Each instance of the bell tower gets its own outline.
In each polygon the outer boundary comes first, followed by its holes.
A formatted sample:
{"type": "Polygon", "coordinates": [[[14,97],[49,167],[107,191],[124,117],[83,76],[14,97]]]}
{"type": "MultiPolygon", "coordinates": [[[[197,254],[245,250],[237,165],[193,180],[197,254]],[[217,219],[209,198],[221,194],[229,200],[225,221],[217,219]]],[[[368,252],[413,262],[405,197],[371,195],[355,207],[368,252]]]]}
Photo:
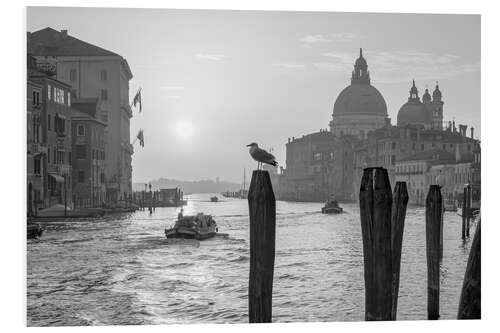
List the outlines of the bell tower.
{"type": "Polygon", "coordinates": [[[440,91],[438,82],[436,82],[436,86],[434,91],[433,92],[432,96],[431,109],[432,115],[431,120],[432,118],[432,128],[437,129],[443,129],[443,107],[444,103],[442,100],[442,96],[441,91],[440,91]]]}

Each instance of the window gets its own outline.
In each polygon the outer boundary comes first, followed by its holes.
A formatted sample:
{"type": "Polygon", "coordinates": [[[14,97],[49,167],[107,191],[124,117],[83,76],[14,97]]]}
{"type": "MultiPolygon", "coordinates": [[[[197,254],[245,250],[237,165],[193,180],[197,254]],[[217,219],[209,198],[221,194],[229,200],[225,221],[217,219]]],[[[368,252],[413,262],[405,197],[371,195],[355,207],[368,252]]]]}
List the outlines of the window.
{"type": "Polygon", "coordinates": [[[65,92],[63,89],[56,87],[54,87],[54,101],[57,103],[61,104],[65,104],[65,100],[64,102],[65,96],[65,92]]]}
{"type": "Polygon", "coordinates": [[[72,152],[68,152],[68,164],[71,164],[72,162],[72,152]]]}
{"type": "Polygon", "coordinates": [[[396,148],[396,142],[392,142],[392,149],[395,150],[396,148]]]}
{"type": "Polygon", "coordinates": [[[76,158],[79,159],[85,159],[86,157],[86,146],[84,145],[76,145],[75,148],[76,154],[76,158]]]}
{"type": "Polygon", "coordinates": [[[55,149],[53,149],[53,164],[57,164],[57,150],[55,149]]]}
{"type": "Polygon", "coordinates": [[[51,159],[50,161],[51,151],[50,147],[48,147],[47,158],[47,163],[49,163],[50,165],[51,159]]]}
{"type": "Polygon", "coordinates": [[[104,122],[108,122],[108,114],[103,114],[101,117],[102,121],[104,122]]]}
{"type": "Polygon", "coordinates": [[[54,118],[54,131],[55,131],[59,134],[65,135],[66,133],[66,123],[65,118],[60,117],[57,113],[56,116],[54,118]]]}
{"type": "Polygon", "coordinates": [[[76,82],[76,69],[71,69],[70,72],[70,81],[74,82],[75,80],[76,82]]]}
{"type": "Polygon", "coordinates": [[[80,124],[77,127],[77,136],[85,136],[85,126],[80,124]]]}
{"type": "Polygon", "coordinates": [[[34,174],[40,175],[41,173],[41,162],[40,158],[35,158],[34,161],[34,174]]]}
{"type": "Polygon", "coordinates": [[[71,95],[69,91],[67,94],[67,105],[70,106],[71,106],[71,95]]]}
{"type": "Polygon", "coordinates": [[[421,144],[421,149],[422,151],[425,150],[425,145],[423,144],[421,144]]]}
{"type": "Polygon", "coordinates": [[[47,97],[50,102],[51,98],[52,89],[51,85],[48,85],[47,90],[47,97]]]}
{"type": "Polygon", "coordinates": [[[107,79],[107,71],[104,69],[100,71],[100,77],[101,81],[106,81],[107,79]]]}
{"type": "Polygon", "coordinates": [[[77,90],[75,89],[71,89],[71,96],[74,100],[77,96],[77,90]]]}
{"type": "Polygon", "coordinates": [[[395,165],[395,160],[396,156],[395,155],[391,155],[391,165],[395,165]]]}
{"type": "Polygon", "coordinates": [[[412,145],[412,149],[415,150],[416,149],[416,145],[414,142],[412,145]]]}
{"type": "Polygon", "coordinates": [[[108,98],[108,93],[106,89],[102,89],[101,92],[101,99],[103,100],[107,100],[108,98]]]}
{"type": "Polygon", "coordinates": [[[35,91],[33,91],[32,94],[32,105],[39,105],[40,103],[39,98],[39,94],[40,96],[39,92],[35,91]]]}
{"type": "Polygon", "coordinates": [[[322,158],[322,154],[320,153],[315,153],[314,156],[314,160],[317,161],[321,160],[322,158]]]}
{"type": "Polygon", "coordinates": [[[85,181],[85,172],[81,170],[79,170],[78,173],[78,182],[80,183],[84,183],[85,181]]]}

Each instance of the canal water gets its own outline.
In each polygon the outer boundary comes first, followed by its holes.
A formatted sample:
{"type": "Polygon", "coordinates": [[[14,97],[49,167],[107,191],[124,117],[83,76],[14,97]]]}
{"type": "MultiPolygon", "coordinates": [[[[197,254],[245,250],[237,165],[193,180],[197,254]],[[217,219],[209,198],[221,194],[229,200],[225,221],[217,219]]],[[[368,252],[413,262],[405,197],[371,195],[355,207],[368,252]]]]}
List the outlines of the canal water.
{"type": "MultiPolygon", "coordinates": [[[[184,323],[247,323],[247,297],[249,261],[249,229],[247,200],[220,197],[221,201],[212,204],[209,194],[189,195],[185,215],[201,212],[213,215],[219,226],[219,232],[228,234],[203,241],[174,239],[169,241],[163,236],[164,228],[173,224],[179,208],[159,208],[151,215],[147,211],[111,216],[100,219],[43,223],[46,231],[40,240],[29,240],[27,246],[27,320],[29,326],[155,324],[184,323]]],[[[276,250],[273,298],[273,322],[333,321],[360,321],[364,319],[364,290],[362,240],[358,206],[353,204],[342,205],[346,213],[339,215],[324,215],[320,213],[321,203],[295,203],[278,201],[277,206],[276,250]]],[[[426,319],[426,284],[425,215],[424,207],[408,208],[404,233],[398,311],[398,320],[415,320],[426,319]]],[[[457,311],[461,286],[471,242],[463,243],[461,239],[461,219],[455,212],[445,213],[444,226],[444,254],[441,277],[440,309],[442,319],[455,319],[457,311]]]]}

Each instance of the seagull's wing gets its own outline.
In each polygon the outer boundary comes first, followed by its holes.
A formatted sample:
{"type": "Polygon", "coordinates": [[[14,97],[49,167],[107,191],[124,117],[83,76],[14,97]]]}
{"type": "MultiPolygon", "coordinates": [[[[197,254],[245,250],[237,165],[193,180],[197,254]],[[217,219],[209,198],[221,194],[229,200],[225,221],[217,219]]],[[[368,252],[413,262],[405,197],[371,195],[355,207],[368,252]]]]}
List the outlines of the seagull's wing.
{"type": "Polygon", "coordinates": [[[277,163],[275,160],[275,156],[270,153],[262,149],[258,148],[255,151],[253,156],[257,161],[270,164],[272,165],[276,165],[277,163]]]}

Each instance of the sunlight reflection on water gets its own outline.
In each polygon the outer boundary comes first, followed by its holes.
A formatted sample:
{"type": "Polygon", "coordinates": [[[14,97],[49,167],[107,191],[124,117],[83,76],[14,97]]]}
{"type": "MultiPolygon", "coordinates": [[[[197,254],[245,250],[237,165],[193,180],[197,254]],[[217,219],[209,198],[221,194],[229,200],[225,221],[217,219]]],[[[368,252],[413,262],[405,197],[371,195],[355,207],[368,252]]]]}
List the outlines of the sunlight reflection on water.
{"type": "MultiPolygon", "coordinates": [[[[248,208],[246,200],[223,198],[220,202],[211,203],[208,195],[191,195],[184,214],[202,212],[213,215],[219,226],[219,231],[229,235],[201,241],[176,239],[167,241],[163,233],[164,228],[172,224],[179,210],[175,208],[157,208],[155,213],[143,212],[111,216],[102,219],[52,223],[45,224],[46,232],[41,239],[28,242],[28,326],[64,325],[106,325],[188,323],[247,323],[247,299],[249,256],[248,208]]],[[[339,215],[324,215],[319,213],[322,204],[277,202],[277,225],[273,301],[273,322],[324,321],[358,321],[364,319],[364,290],[362,240],[358,208],[352,204],[342,205],[347,213],[339,215]]],[[[426,319],[426,295],[425,212],[423,208],[409,208],[404,232],[398,311],[398,320],[426,319]]],[[[441,283],[441,319],[455,319],[470,243],[461,242],[461,218],[455,213],[446,213],[444,229],[444,253],[441,283]]]]}

